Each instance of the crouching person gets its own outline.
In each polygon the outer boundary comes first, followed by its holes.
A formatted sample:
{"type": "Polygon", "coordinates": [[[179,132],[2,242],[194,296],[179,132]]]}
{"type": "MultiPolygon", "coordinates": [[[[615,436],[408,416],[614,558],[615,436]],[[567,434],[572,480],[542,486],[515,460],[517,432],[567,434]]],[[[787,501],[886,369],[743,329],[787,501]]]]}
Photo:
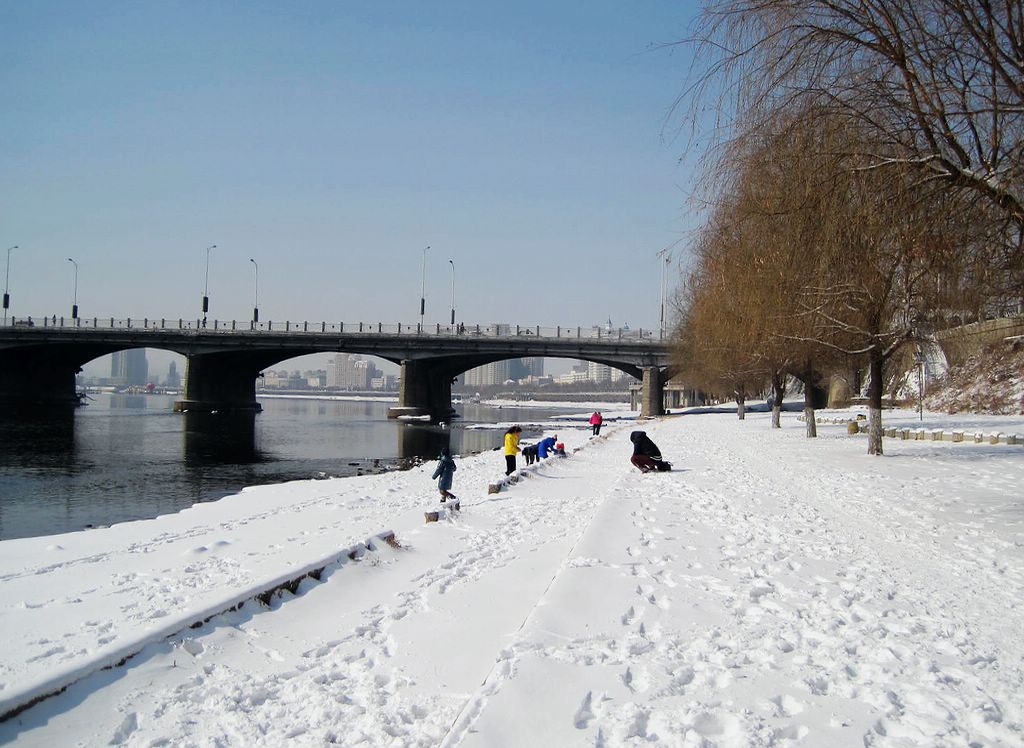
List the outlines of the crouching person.
{"type": "Polygon", "coordinates": [[[666,471],[671,470],[671,464],[662,459],[661,451],[647,435],[645,431],[635,431],[630,434],[630,439],[634,446],[631,463],[643,472],[660,471],[666,471]]]}

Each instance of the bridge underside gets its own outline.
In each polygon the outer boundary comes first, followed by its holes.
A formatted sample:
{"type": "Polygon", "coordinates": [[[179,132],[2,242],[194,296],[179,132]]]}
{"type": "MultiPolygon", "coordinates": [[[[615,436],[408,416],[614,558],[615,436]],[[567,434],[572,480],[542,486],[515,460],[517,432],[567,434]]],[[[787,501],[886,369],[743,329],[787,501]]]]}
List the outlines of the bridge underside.
{"type": "MultiPolygon", "coordinates": [[[[390,417],[427,415],[435,419],[447,419],[454,411],[451,402],[451,387],[456,377],[470,369],[505,358],[496,356],[460,356],[441,359],[417,360],[402,360],[401,365],[401,381],[398,407],[389,410],[390,417]]],[[[671,369],[654,366],[641,366],[606,360],[597,363],[603,363],[626,372],[642,382],[640,409],[640,417],[650,417],[664,414],[664,386],[674,373],[671,369]]]]}
{"type": "Polygon", "coordinates": [[[75,382],[76,375],[82,363],[79,352],[55,346],[49,347],[32,346],[3,352],[4,366],[0,367],[0,405],[6,409],[27,408],[45,406],[73,406],[78,404],[75,382]]]}

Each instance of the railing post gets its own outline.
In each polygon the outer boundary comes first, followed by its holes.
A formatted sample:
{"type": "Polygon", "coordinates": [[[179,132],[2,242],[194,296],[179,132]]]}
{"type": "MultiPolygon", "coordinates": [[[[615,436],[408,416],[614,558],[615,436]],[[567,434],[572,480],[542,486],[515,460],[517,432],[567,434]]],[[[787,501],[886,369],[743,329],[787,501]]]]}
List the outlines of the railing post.
{"type": "Polygon", "coordinates": [[[577,329],[577,338],[580,339],[581,337],[581,327],[578,326],[577,329]]]}
{"type": "Polygon", "coordinates": [[[436,332],[436,334],[440,335],[440,325],[441,324],[437,323],[436,332]]]}
{"type": "Polygon", "coordinates": [[[520,327],[517,323],[516,328],[516,336],[519,336],[520,334],[520,327]]]}
{"type": "Polygon", "coordinates": [[[560,338],[560,326],[557,326],[556,329],[556,337],[560,338]]]}
{"type": "Polygon", "coordinates": [[[165,318],[161,318],[160,325],[160,329],[163,329],[165,326],[165,318]]]}
{"type": "Polygon", "coordinates": [[[183,319],[181,318],[179,318],[179,329],[183,329],[183,319]]]}
{"type": "MultiPolygon", "coordinates": [[[[322,328],[321,332],[324,333],[326,332],[326,323],[324,320],[322,323],[322,328]]],[[[344,323],[339,323],[339,332],[343,332],[344,328],[344,323]]]]}
{"type": "Polygon", "coordinates": [[[128,317],[126,326],[129,330],[131,327],[131,319],[132,318],[128,317]]]}
{"type": "Polygon", "coordinates": [[[267,330],[270,331],[272,330],[272,321],[268,320],[267,323],[267,330]]]}
{"type": "Polygon", "coordinates": [[[232,320],[232,328],[231,326],[232,331],[236,330],[236,321],[234,320],[232,320]]]}
{"type": "Polygon", "coordinates": [[[215,331],[219,329],[218,326],[219,322],[216,318],[214,321],[214,329],[215,331]]]}
{"type": "Polygon", "coordinates": [[[285,331],[288,332],[290,331],[290,321],[286,321],[286,324],[285,331]]]}
{"type": "Polygon", "coordinates": [[[537,337],[540,337],[540,327],[539,323],[536,327],[536,333],[537,337]]]}
{"type": "Polygon", "coordinates": [[[304,332],[308,332],[308,321],[304,321],[303,326],[303,330],[304,332]]]}
{"type": "Polygon", "coordinates": [[[379,322],[378,325],[378,333],[382,333],[382,322],[379,322]]]}
{"type": "Polygon", "coordinates": [[[339,322],[339,333],[344,333],[344,322],[339,322]]]}
{"type": "MultiPolygon", "coordinates": [[[[64,325],[64,320],[63,316],[61,316],[60,321],[60,326],[63,327],[64,325]]],[[[12,322],[13,324],[13,319],[12,322]]]]}
{"type": "Polygon", "coordinates": [[[113,329],[114,327],[114,319],[112,316],[110,319],[110,328],[113,329]]]}

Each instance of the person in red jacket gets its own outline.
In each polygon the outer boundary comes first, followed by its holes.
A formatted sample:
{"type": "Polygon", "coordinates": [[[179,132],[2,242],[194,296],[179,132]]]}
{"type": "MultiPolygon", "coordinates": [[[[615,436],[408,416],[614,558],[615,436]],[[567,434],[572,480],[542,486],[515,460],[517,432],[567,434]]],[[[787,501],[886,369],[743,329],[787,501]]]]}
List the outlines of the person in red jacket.
{"type": "Polygon", "coordinates": [[[601,427],[603,423],[603,417],[600,411],[595,411],[590,418],[589,422],[592,427],[592,432],[594,436],[599,435],[601,427]]]}

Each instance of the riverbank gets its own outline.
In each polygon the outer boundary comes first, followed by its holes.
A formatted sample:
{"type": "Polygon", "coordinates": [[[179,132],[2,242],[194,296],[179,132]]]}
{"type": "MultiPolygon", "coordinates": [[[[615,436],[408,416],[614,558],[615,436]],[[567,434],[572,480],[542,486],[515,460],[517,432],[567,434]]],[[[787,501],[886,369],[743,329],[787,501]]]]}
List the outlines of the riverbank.
{"type": "MultiPolygon", "coordinates": [[[[1019,744],[1024,734],[1024,642],[1024,512],[1018,494],[1024,479],[1024,449],[1016,446],[887,440],[885,457],[869,458],[863,439],[822,423],[818,440],[803,439],[804,425],[786,413],[781,430],[770,430],[767,414],[708,413],[648,422],[647,429],[677,470],[642,476],[628,465],[630,424],[614,425],[598,440],[582,429],[558,434],[575,454],[547,462],[499,495],[486,492],[503,463],[498,451],[460,460],[454,488],[464,506],[459,516],[424,525],[423,509],[436,506],[429,464],[406,473],[260,487],[174,515],[88,533],[0,543],[2,699],[10,706],[29,680],[97,660],[133,640],[142,650],[122,667],[96,673],[0,725],[0,740],[28,745],[133,743],[320,744],[334,742],[402,745],[659,744],[775,745],[797,740],[814,745],[1019,744]],[[249,590],[333,556],[341,560],[262,606],[254,602],[164,638],[169,628],[249,590]],[[379,542],[352,561],[343,552],[386,529],[393,530],[401,548],[379,542]]],[[[1024,432],[1024,418],[1002,420],[1002,430],[1024,432]]],[[[927,414],[930,424],[953,425],[955,417],[927,414]]],[[[917,414],[886,413],[893,424],[917,414]]]]}

